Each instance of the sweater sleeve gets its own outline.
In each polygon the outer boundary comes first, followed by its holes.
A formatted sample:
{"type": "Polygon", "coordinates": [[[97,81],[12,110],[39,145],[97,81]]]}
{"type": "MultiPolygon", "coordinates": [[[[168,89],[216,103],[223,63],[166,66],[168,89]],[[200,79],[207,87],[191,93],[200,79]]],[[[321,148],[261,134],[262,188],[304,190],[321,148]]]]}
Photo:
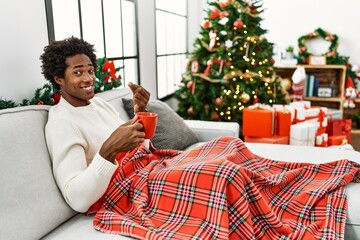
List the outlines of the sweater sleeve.
{"type": "Polygon", "coordinates": [[[88,166],[84,150],[87,144],[76,126],[72,122],[64,121],[52,121],[47,123],[46,130],[46,136],[48,148],[53,162],[53,170],[55,178],[65,200],[75,211],[82,212],[86,212],[92,204],[96,202],[105,192],[112,176],[118,166],[102,158],[97,152],[88,166]]]}

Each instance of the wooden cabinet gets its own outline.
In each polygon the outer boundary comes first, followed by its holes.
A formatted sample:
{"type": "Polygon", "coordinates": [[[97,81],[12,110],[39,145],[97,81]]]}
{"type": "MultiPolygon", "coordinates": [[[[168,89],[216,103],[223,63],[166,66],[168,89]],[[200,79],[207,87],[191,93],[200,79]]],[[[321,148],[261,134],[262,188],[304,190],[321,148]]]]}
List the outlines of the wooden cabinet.
{"type": "MultiPolygon", "coordinates": [[[[346,67],[343,65],[302,65],[305,69],[307,76],[312,75],[319,80],[319,86],[323,88],[329,88],[333,91],[330,97],[304,96],[304,100],[309,100],[315,106],[322,106],[335,109],[339,109],[344,113],[343,103],[345,99],[344,98],[345,85],[346,71],[346,67]]],[[[287,78],[292,80],[292,76],[297,67],[298,66],[275,66],[276,74],[283,78],[287,78]]],[[[359,99],[357,99],[357,106],[360,102],[359,99]]],[[[292,93],[290,90],[290,96],[292,93]]]]}

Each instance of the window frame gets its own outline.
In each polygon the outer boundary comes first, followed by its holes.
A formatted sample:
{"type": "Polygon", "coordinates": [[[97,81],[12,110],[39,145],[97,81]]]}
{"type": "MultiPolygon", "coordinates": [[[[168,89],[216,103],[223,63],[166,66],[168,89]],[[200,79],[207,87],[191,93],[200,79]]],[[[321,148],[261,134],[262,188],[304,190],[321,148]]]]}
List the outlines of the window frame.
{"type": "MultiPolygon", "coordinates": [[[[138,0],[122,0],[125,1],[132,2],[134,5],[135,33],[134,31],[135,36],[135,40],[136,54],[129,56],[124,56],[124,31],[123,27],[121,29],[122,34],[121,36],[122,40],[121,44],[122,52],[122,56],[114,57],[110,57],[106,59],[114,61],[121,61],[123,67],[126,60],[131,59],[137,60],[135,65],[133,66],[137,68],[136,72],[137,76],[137,84],[141,85],[140,68],[140,63],[139,40],[139,28],[138,23],[139,25],[138,10],[138,0]]],[[[55,31],[52,0],[45,0],[45,5],[47,25],[48,37],[49,42],[56,39],[55,36],[55,31]]],[[[106,35],[105,30],[104,9],[104,5],[103,0],[98,0],[101,1],[101,10],[102,22],[103,30],[102,28],[103,44],[103,48],[104,56],[106,56],[106,35]]],[[[80,37],[83,38],[83,27],[81,11],[81,0],[76,0],[78,4],[79,17],[80,37]]],[[[122,83],[121,88],[126,86],[126,81],[125,70],[122,74],[122,83]]],[[[119,23],[123,26],[123,22],[122,18],[120,19],[121,23],[119,23]]],[[[122,6],[122,1],[120,0],[120,6],[122,6]]]]}
{"type": "MultiPolygon", "coordinates": [[[[185,6],[186,11],[185,15],[183,15],[166,10],[162,9],[159,9],[156,5],[156,0],[154,0],[155,2],[154,8],[155,15],[154,13],[155,23],[155,54],[156,76],[156,90],[157,99],[164,100],[166,100],[172,98],[174,94],[175,90],[171,93],[167,93],[167,95],[163,97],[159,97],[159,85],[160,87],[159,81],[158,60],[158,58],[173,56],[176,56],[185,55],[185,59],[187,59],[189,55],[189,46],[188,42],[189,32],[189,0],[183,0],[186,1],[185,6]],[[184,17],[185,19],[185,34],[184,38],[185,44],[185,52],[170,53],[166,53],[158,54],[158,50],[157,45],[158,45],[157,26],[157,11],[159,11],[163,12],[167,14],[171,14],[177,16],[184,17]]],[[[167,72],[167,69],[164,70],[167,72]]],[[[178,77],[181,78],[181,76],[178,77]]]]}

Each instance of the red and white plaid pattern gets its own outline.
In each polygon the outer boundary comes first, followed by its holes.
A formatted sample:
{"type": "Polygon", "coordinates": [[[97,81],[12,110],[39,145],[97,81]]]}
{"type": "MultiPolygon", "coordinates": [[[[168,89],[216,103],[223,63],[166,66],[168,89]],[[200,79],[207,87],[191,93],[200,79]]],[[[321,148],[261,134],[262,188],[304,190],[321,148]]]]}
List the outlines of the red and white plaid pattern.
{"type": "Polygon", "coordinates": [[[129,154],[119,160],[121,167],[110,184],[101,208],[94,217],[94,228],[103,232],[125,235],[141,239],[304,239],[343,239],[346,214],[346,197],[343,186],[352,181],[359,182],[359,165],[346,159],[329,163],[316,165],[304,163],[291,163],[271,160],[254,155],[239,139],[224,137],[210,142],[203,146],[187,152],[168,150],[158,150],[151,153],[142,148],[135,153],[129,154]]]}

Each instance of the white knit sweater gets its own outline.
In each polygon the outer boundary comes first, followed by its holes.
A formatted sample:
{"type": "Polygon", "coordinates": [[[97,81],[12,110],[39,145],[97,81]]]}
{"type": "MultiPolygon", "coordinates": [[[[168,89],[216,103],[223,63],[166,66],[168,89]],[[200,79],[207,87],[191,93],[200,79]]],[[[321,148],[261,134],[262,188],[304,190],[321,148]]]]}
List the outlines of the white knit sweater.
{"type": "Polygon", "coordinates": [[[75,210],[79,212],[86,212],[92,204],[96,202],[104,193],[114,172],[118,166],[113,164],[100,156],[99,151],[103,143],[117,127],[123,124],[118,113],[110,104],[99,98],[94,97],[88,106],[80,107],[74,107],[62,98],[58,104],[50,109],[49,114],[49,118],[45,130],[47,143],[50,155],[52,159],[54,176],[59,187],[67,203],[75,210]]]}

